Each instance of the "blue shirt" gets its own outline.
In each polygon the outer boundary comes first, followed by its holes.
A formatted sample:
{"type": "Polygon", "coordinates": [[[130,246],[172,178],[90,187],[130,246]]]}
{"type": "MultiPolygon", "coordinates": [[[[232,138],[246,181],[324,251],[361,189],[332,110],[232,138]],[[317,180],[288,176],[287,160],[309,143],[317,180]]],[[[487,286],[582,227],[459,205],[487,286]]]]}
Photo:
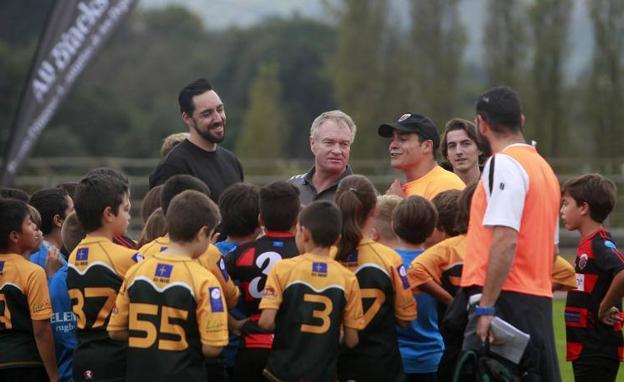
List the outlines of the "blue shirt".
{"type": "MultiPolygon", "coordinates": [[[[67,262],[61,254],[61,260],[63,264],[48,280],[48,285],[53,312],[51,320],[51,325],[54,338],[59,381],[72,381],[72,362],[73,352],[77,344],[75,335],[76,323],[76,318],[73,312],[66,282],[67,274],[67,262]]],[[[37,264],[45,269],[45,265],[48,252],[45,241],[39,251],[30,255],[30,262],[37,264]]]]}
{"type": "MultiPolygon", "coordinates": [[[[229,342],[222,353],[224,358],[224,362],[226,367],[233,367],[234,365],[237,351],[240,346],[241,342],[239,337],[231,334],[229,337],[229,342]]],[[[225,240],[216,243],[215,245],[219,250],[224,257],[236,250],[238,248],[238,244],[234,242],[225,240]]],[[[233,309],[230,309],[229,313],[236,319],[241,319],[245,317],[239,309],[237,304],[237,307],[233,309]]]]}
{"type": "MultiPolygon", "coordinates": [[[[404,368],[406,374],[411,374],[432,373],[437,372],[439,363],[444,350],[444,343],[438,327],[437,303],[434,297],[426,293],[421,293],[415,296],[417,304],[418,318],[412,322],[408,327],[401,327],[397,325],[397,330],[399,346],[404,368]]],[[[408,267],[415,258],[424,252],[424,250],[395,250],[402,258],[405,266],[408,267]]]]}

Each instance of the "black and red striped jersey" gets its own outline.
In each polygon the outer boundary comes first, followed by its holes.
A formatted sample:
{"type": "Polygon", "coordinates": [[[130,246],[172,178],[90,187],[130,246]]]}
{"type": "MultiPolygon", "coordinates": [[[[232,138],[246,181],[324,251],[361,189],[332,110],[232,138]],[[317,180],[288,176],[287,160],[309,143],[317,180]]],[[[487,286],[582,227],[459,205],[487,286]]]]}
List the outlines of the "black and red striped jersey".
{"type": "Polygon", "coordinates": [[[264,236],[252,242],[246,243],[240,246],[233,252],[225,256],[227,270],[232,279],[238,284],[242,291],[243,297],[238,307],[242,310],[243,314],[250,318],[242,330],[243,346],[249,348],[261,348],[270,349],[272,345],[273,335],[260,330],[257,324],[260,315],[259,304],[264,294],[265,285],[269,274],[274,265],[281,260],[294,257],[299,255],[293,234],[286,232],[276,232],[268,231],[264,236]]]}
{"type": "MultiPolygon", "coordinates": [[[[598,318],[599,307],[609,288],[615,275],[624,269],[624,255],[618,250],[609,233],[605,228],[601,227],[592,233],[583,238],[578,247],[575,265],[577,288],[568,292],[565,310],[565,315],[567,342],[567,361],[574,361],[582,355],[587,356],[624,360],[624,345],[622,331],[603,323],[598,318]]],[[[622,310],[621,303],[618,308],[622,310]]]]}

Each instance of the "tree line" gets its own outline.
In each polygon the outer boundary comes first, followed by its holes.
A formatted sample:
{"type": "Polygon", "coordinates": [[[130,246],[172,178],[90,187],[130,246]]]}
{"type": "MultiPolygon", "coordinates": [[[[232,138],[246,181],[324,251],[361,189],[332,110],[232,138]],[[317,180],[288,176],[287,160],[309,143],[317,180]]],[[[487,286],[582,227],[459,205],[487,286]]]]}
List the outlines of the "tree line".
{"type": "MultiPolygon", "coordinates": [[[[570,26],[573,0],[486,0],[482,66],[464,62],[467,41],[466,28],[460,20],[459,0],[408,0],[408,23],[397,22],[389,0],[342,0],[326,4],[327,18],[321,21],[295,15],[285,18],[268,18],[255,25],[214,31],[190,10],[177,5],[156,9],[138,7],[79,81],[33,151],[36,156],[93,156],[156,157],[162,139],[168,134],[184,130],[177,108],[177,93],[183,85],[200,76],[208,77],[224,100],[228,117],[226,145],[243,158],[309,158],[308,133],[311,121],[324,110],[339,108],[352,115],[360,130],[351,155],[358,158],[384,158],[387,146],[376,136],[376,127],[408,110],[430,115],[441,131],[446,120],[457,116],[472,119],[475,96],[491,85],[506,84],[519,90],[527,113],[526,137],[536,141],[541,152],[549,157],[620,158],[624,140],[619,123],[624,119],[624,85],[622,56],[624,40],[624,2],[620,0],[594,0],[586,3],[591,17],[595,46],[589,66],[576,82],[565,81],[564,66],[571,53],[570,26]]],[[[39,34],[52,0],[25,0],[0,3],[0,107],[0,144],[4,147],[39,34]]]]}

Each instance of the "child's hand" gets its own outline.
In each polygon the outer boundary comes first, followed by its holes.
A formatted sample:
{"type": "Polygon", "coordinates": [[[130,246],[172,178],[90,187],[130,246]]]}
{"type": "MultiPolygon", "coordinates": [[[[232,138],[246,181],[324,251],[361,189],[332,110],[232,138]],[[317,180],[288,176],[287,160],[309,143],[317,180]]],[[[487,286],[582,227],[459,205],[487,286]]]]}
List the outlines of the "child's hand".
{"type": "Polygon", "coordinates": [[[399,179],[395,179],[388,189],[387,189],[385,194],[388,195],[395,195],[400,197],[404,197],[406,196],[399,179]]]}
{"type": "Polygon", "coordinates": [[[604,324],[612,326],[622,322],[622,317],[619,310],[615,307],[611,307],[608,309],[603,309],[601,306],[599,313],[599,318],[604,324]]]}
{"type": "Polygon", "coordinates": [[[48,254],[46,260],[45,266],[46,274],[48,278],[52,277],[61,267],[62,265],[61,257],[59,249],[54,246],[50,246],[46,249],[48,249],[48,254]]]}

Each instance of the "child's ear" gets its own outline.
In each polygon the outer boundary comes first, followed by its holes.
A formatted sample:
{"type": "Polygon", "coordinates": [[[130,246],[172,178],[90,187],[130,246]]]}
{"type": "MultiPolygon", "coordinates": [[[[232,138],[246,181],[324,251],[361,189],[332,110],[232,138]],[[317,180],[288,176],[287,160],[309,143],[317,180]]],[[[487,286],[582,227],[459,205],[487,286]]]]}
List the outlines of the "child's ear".
{"type": "Polygon", "coordinates": [[[206,238],[210,238],[210,233],[208,233],[208,227],[204,225],[198,230],[194,238],[194,241],[200,241],[206,238]]]}
{"type": "Polygon", "coordinates": [[[16,231],[11,231],[9,234],[9,242],[16,244],[19,242],[20,237],[20,233],[16,231]]]}
{"type": "Polygon", "coordinates": [[[311,234],[309,230],[303,227],[299,226],[300,231],[301,229],[302,234],[302,238],[304,243],[309,243],[311,240],[311,234]]]}
{"type": "Polygon", "coordinates": [[[208,235],[210,244],[214,244],[217,242],[219,235],[219,231],[218,233],[216,229],[212,229],[208,235]]]}
{"type": "Polygon", "coordinates": [[[585,216],[590,214],[590,208],[588,203],[586,202],[582,202],[579,206],[579,212],[581,216],[585,216]]]}
{"type": "Polygon", "coordinates": [[[336,240],[333,244],[334,246],[338,246],[342,238],[342,236],[343,235],[339,234],[336,240]]]}
{"type": "Polygon", "coordinates": [[[103,218],[104,222],[109,223],[113,220],[115,216],[113,213],[112,207],[110,206],[108,206],[103,210],[102,215],[102,220],[103,218]]]}
{"type": "Polygon", "coordinates": [[[60,216],[61,215],[55,214],[53,218],[53,222],[54,226],[60,229],[62,226],[64,220],[65,219],[60,216]]]}
{"type": "Polygon", "coordinates": [[[380,237],[380,234],[378,229],[377,228],[373,226],[370,230],[371,237],[374,241],[378,241],[380,237]]]}

